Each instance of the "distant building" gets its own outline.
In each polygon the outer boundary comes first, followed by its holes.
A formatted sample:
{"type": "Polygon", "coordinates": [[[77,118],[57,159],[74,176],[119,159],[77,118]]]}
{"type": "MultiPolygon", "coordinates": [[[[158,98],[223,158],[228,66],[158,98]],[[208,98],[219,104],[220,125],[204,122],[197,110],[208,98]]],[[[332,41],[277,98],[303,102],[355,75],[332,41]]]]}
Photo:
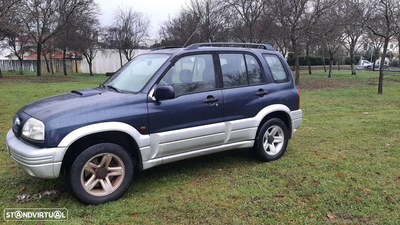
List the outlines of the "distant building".
{"type": "MultiPolygon", "coordinates": [[[[374,40],[369,39],[358,43],[356,47],[357,50],[361,52],[370,52],[370,53],[372,56],[375,46],[381,46],[380,48],[380,52],[384,51],[383,50],[383,44],[379,38],[378,38],[374,40]]],[[[394,39],[390,39],[389,42],[387,50],[388,53],[392,53],[394,57],[398,57],[399,55],[399,44],[398,40],[394,39]]]]}

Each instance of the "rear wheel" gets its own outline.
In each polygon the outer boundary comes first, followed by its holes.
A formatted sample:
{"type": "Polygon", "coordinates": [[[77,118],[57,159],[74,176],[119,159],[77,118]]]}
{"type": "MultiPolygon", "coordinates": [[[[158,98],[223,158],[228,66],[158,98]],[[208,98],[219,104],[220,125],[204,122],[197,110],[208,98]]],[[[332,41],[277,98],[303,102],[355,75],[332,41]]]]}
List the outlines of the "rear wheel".
{"type": "Polygon", "coordinates": [[[129,187],[132,180],[133,172],[133,162],[127,151],[122,147],[118,145],[110,143],[100,143],[92,146],[83,151],[74,161],[71,167],[69,175],[69,179],[73,194],[77,197],[78,200],[86,204],[100,204],[118,199],[126,192],[129,187]]]}
{"type": "Polygon", "coordinates": [[[288,129],[285,123],[281,120],[277,118],[273,118],[264,123],[261,127],[257,135],[256,140],[253,151],[256,157],[257,158],[262,161],[271,161],[279,159],[284,153],[287,147],[289,134],[288,133],[288,129]]]}

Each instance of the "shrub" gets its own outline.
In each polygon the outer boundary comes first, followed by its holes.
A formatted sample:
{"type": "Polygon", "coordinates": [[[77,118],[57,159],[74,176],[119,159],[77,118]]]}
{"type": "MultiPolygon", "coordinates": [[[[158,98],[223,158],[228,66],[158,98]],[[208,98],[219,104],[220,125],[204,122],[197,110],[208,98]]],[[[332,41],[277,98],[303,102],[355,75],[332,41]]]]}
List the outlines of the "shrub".
{"type": "MultiPolygon", "coordinates": [[[[310,60],[310,64],[311,66],[318,65],[323,65],[323,57],[321,56],[317,56],[311,55],[309,56],[310,60]]],[[[307,66],[307,57],[304,55],[300,55],[299,58],[299,62],[300,66],[307,66]]],[[[289,56],[287,60],[289,65],[292,66],[294,65],[294,58],[292,54],[289,54],[289,56]]],[[[329,64],[329,61],[326,57],[325,62],[326,60],[326,64],[329,64]]]]}

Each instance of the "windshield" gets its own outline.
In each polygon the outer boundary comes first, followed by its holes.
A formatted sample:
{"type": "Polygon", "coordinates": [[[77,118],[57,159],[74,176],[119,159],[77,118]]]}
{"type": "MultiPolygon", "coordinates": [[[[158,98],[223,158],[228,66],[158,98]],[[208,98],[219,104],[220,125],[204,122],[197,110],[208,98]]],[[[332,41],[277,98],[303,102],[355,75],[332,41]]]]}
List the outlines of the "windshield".
{"type": "Polygon", "coordinates": [[[166,61],[170,56],[165,54],[144,54],[136,57],[126,65],[122,68],[113,76],[104,83],[104,86],[110,86],[117,90],[132,92],[139,92],[147,83],[150,79],[156,72],[166,61]]]}

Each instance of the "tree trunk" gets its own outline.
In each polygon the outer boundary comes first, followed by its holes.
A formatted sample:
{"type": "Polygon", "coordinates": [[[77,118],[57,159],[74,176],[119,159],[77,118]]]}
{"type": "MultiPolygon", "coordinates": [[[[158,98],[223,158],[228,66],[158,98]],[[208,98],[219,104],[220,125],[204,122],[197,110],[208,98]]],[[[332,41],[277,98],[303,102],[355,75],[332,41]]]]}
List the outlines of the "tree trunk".
{"type": "Polygon", "coordinates": [[[353,43],[351,43],[350,48],[350,54],[351,70],[351,75],[356,75],[355,64],[355,60],[354,49],[355,47],[353,43]]]}
{"type": "Polygon", "coordinates": [[[387,50],[389,39],[390,38],[385,38],[384,46],[383,48],[383,52],[381,56],[380,66],[379,73],[379,79],[378,90],[378,94],[383,94],[383,78],[384,76],[383,69],[385,62],[385,58],[387,50]]]}
{"type": "Polygon", "coordinates": [[[63,67],[64,75],[67,76],[67,72],[66,61],[66,53],[67,49],[65,47],[63,50],[63,60],[62,58],[63,63],[63,67]]]}
{"type": "Polygon", "coordinates": [[[19,59],[20,63],[20,70],[19,74],[22,75],[23,75],[23,59],[19,59]]]}
{"type": "Polygon", "coordinates": [[[377,57],[378,55],[379,57],[379,50],[375,50],[374,56],[373,59],[373,66],[372,71],[373,71],[377,70],[375,68],[377,57]]]}
{"type": "Polygon", "coordinates": [[[42,45],[41,43],[37,43],[37,76],[41,76],[41,59],[42,45]]]}
{"type": "Polygon", "coordinates": [[[119,49],[120,62],[121,68],[123,66],[122,61],[122,56],[121,49],[119,49]]]}
{"type": "Polygon", "coordinates": [[[1,75],[3,75],[2,72],[1,67],[0,70],[0,78],[4,77],[1,75]]]}
{"type": "Polygon", "coordinates": [[[50,69],[48,61],[46,54],[46,53],[45,51],[43,55],[44,57],[47,69],[47,73],[48,71],[50,74],[50,69]]]}
{"type": "Polygon", "coordinates": [[[333,56],[331,56],[329,61],[330,61],[329,69],[328,78],[331,78],[332,77],[332,73],[333,61],[334,61],[333,56]]]}
{"type": "Polygon", "coordinates": [[[50,62],[51,70],[51,74],[54,75],[54,68],[52,56],[51,52],[50,51],[50,62]]]}
{"type": "Polygon", "coordinates": [[[77,61],[78,63],[77,58],[77,51],[75,51],[75,70],[77,74],[78,72],[78,68],[77,61]]]}
{"type": "Polygon", "coordinates": [[[300,73],[299,60],[297,44],[295,39],[292,39],[292,45],[294,52],[293,54],[295,59],[294,67],[295,71],[295,84],[298,85],[299,85],[300,82],[299,78],[300,80],[300,73]]]}
{"type": "Polygon", "coordinates": [[[310,74],[312,74],[310,61],[309,54],[309,45],[307,44],[306,52],[307,62],[309,73],[310,74]]]}
{"type": "Polygon", "coordinates": [[[91,76],[93,76],[92,63],[92,61],[91,61],[87,63],[89,64],[90,77],[91,76]]]}

